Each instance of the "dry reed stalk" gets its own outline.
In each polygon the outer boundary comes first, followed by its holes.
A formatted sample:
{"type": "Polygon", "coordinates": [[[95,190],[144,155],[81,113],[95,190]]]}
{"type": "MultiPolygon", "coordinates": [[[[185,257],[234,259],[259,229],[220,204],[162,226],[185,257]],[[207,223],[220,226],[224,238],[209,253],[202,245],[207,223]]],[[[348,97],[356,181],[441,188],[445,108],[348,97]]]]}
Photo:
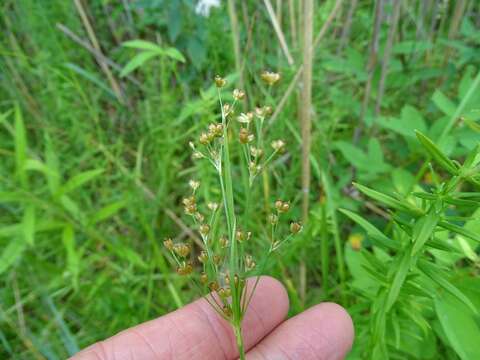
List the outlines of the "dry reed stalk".
{"type": "MultiPolygon", "coordinates": [[[[242,90],[245,88],[245,83],[242,69],[241,60],[242,59],[240,47],[240,39],[238,19],[235,6],[234,0],[228,0],[228,10],[232,31],[232,41],[234,50],[235,60],[235,64],[236,70],[239,76],[239,85],[242,90]]],[[[246,100],[243,101],[243,106],[246,107],[246,100]]]]}
{"type": "MultiPolygon", "coordinates": [[[[304,4],[303,21],[304,25],[303,36],[303,70],[301,94],[300,120],[302,144],[302,219],[304,223],[308,220],[311,170],[310,165],[311,137],[311,131],[312,95],[312,81],[313,59],[313,0],[305,0],[304,4]]],[[[300,262],[300,296],[304,301],[306,292],[306,266],[304,261],[300,262]]]]}
{"type": "Polygon", "coordinates": [[[368,108],[370,97],[373,78],[374,73],[378,59],[378,54],[380,31],[381,26],[383,19],[383,0],[379,0],[376,2],[375,13],[375,18],[374,31],[372,36],[372,40],[370,46],[370,51],[369,58],[367,66],[367,70],[368,76],[364,94],[360,116],[359,123],[355,129],[353,139],[353,144],[357,143],[361,135],[364,124],[365,118],[368,108]]]}
{"type": "MultiPolygon", "coordinates": [[[[100,58],[96,61],[102,61],[108,64],[114,69],[119,72],[122,70],[122,66],[121,66],[103,54],[99,52],[94,48],[86,41],[82,39],[66,26],[60,23],[56,24],[57,29],[61,31],[65,35],[73,41],[84,48],[89,52],[96,58],[100,58]]],[[[142,88],[142,84],[134,77],[130,74],[125,77],[140,88],[142,88]]]]}
{"type": "Polygon", "coordinates": [[[388,71],[394,39],[397,31],[401,9],[401,7],[403,0],[396,0],[394,4],[391,23],[386,44],[384,50],[382,62],[381,75],[379,83],[378,91],[375,110],[375,114],[377,117],[380,113],[381,105],[385,89],[385,83],[388,71]]]}
{"type": "MultiPolygon", "coordinates": [[[[272,125],[282,111],[289,97],[293,91],[303,73],[304,65],[302,64],[298,69],[281,99],[279,103],[276,105],[275,110],[269,122],[267,129],[272,125]]],[[[322,27],[317,35],[314,40],[312,48],[312,53],[317,48],[321,41],[324,37],[326,33],[329,29],[343,1],[344,0],[337,0],[334,6],[322,27]]]]}
{"type": "MultiPolygon", "coordinates": [[[[87,32],[89,39],[93,46],[99,53],[103,55],[102,51],[93,29],[83,6],[81,0],[73,0],[83,24],[87,32]]],[[[117,98],[120,103],[124,104],[125,102],[120,86],[111,72],[109,67],[107,63],[103,61],[99,58],[96,59],[105,75],[106,75],[111,87],[117,98]]]]}
{"type": "Polygon", "coordinates": [[[265,5],[270,19],[272,23],[273,27],[278,39],[282,50],[286,58],[289,65],[291,66],[295,63],[290,53],[285,37],[281,28],[277,20],[277,18],[271,3],[270,0],[264,0],[265,5]]]}
{"type": "MultiPolygon", "coordinates": [[[[465,0],[457,0],[452,19],[450,25],[448,33],[448,40],[452,41],[456,38],[460,24],[466,9],[467,1],[465,0]]],[[[444,57],[443,62],[443,66],[446,66],[453,52],[452,47],[447,47],[444,57]]],[[[437,87],[445,81],[446,75],[440,77],[437,83],[437,87]]]]}
{"type": "Polygon", "coordinates": [[[297,50],[298,44],[297,32],[296,17],[296,13],[294,4],[294,0],[288,0],[289,16],[290,27],[292,47],[297,50]]]}
{"type": "Polygon", "coordinates": [[[352,0],[348,5],[350,6],[349,7],[344,27],[343,28],[338,47],[337,48],[337,54],[340,54],[347,43],[349,39],[353,20],[353,16],[355,12],[358,2],[358,0],[352,0]]]}

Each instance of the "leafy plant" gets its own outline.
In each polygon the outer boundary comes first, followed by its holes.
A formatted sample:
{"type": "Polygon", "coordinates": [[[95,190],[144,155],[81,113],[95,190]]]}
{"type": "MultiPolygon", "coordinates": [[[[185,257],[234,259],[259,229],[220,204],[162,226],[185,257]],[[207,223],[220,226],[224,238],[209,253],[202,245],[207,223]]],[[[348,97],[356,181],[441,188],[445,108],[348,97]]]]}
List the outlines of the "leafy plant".
{"type": "MultiPolygon", "coordinates": [[[[442,311],[448,308],[447,302],[461,302],[465,316],[465,324],[480,337],[480,328],[471,325],[479,315],[479,307],[455,285],[449,271],[452,264],[445,264],[441,254],[448,253],[466,257],[468,256],[458,241],[459,237],[469,242],[480,243],[480,235],[476,232],[471,231],[462,224],[471,220],[480,199],[479,194],[471,189],[479,185],[480,146],[475,147],[468,155],[463,164],[450,159],[435,145],[433,141],[421,133],[417,132],[418,141],[437,166],[437,172],[431,165],[430,170],[434,183],[430,188],[400,196],[377,191],[359,184],[355,185],[362,193],[391,210],[391,224],[388,232],[383,232],[366,219],[346,209],[340,210],[347,216],[363,228],[371,242],[373,252],[366,249],[361,251],[363,274],[374,281],[369,283],[371,290],[365,293],[370,300],[371,328],[370,344],[365,351],[372,351],[372,359],[385,359],[396,353],[405,356],[405,342],[412,331],[418,333],[424,340],[432,336],[431,315],[428,311],[434,302],[438,318],[445,325],[447,315],[442,311]],[[444,174],[445,181],[438,176],[439,171],[444,174]],[[400,322],[407,317],[409,322],[400,322]]],[[[459,340],[447,328],[447,338],[462,359],[473,359],[473,344],[465,344],[466,339],[462,338],[463,345],[459,346],[459,340]]]]}

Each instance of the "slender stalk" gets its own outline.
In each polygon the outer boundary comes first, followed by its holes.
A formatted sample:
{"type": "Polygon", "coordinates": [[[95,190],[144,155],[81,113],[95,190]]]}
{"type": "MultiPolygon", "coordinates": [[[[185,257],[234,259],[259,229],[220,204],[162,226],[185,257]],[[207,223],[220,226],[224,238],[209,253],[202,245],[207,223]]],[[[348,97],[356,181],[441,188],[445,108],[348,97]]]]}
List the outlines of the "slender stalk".
{"type": "MultiPolygon", "coordinates": [[[[311,133],[312,82],[313,54],[313,0],[304,0],[304,9],[303,56],[303,67],[304,67],[302,80],[303,84],[301,95],[302,103],[300,109],[300,119],[302,142],[302,218],[305,223],[308,219],[309,207],[309,199],[311,171],[310,167],[311,133]]],[[[302,299],[305,299],[306,289],[306,266],[303,260],[300,264],[300,294],[302,299]]]]}
{"type": "Polygon", "coordinates": [[[375,114],[377,117],[380,113],[381,105],[385,88],[386,77],[387,77],[391,54],[393,46],[394,39],[396,34],[401,10],[402,0],[397,0],[394,4],[391,26],[390,27],[387,40],[384,51],[382,65],[381,76],[378,89],[378,92],[375,110],[375,114]]]}
{"type": "Polygon", "coordinates": [[[245,351],[242,334],[241,333],[241,326],[240,324],[236,324],[235,326],[234,324],[234,330],[237,346],[239,353],[239,359],[241,360],[245,360],[245,351]]]}
{"type": "Polygon", "coordinates": [[[372,36],[372,40],[370,46],[370,53],[367,67],[368,77],[365,89],[360,116],[359,123],[354,132],[353,141],[355,143],[357,143],[361,135],[364,124],[364,120],[367,113],[370,97],[373,79],[373,75],[377,64],[378,56],[378,52],[380,33],[380,29],[383,19],[383,0],[379,0],[376,2],[375,13],[375,20],[374,31],[372,36]]]}
{"type": "MultiPolygon", "coordinates": [[[[235,6],[234,0],[228,0],[228,11],[231,25],[232,33],[232,41],[234,50],[235,60],[235,65],[236,71],[239,76],[239,85],[241,89],[245,89],[245,83],[242,68],[242,59],[240,45],[240,39],[239,26],[237,14],[235,6]]],[[[246,105],[246,101],[243,102],[244,108],[246,105]]]]}

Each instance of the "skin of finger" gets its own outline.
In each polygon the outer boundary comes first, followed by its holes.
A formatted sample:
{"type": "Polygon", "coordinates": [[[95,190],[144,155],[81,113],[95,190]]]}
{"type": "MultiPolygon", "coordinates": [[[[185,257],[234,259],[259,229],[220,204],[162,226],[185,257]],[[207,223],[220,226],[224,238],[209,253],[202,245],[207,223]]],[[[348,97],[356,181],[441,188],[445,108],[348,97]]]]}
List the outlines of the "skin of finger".
{"type": "Polygon", "coordinates": [[[253,348],[246,357],[250,360],[291,360],[295,359],[308,360],[343,360],[351,348],[354,336],[354,329],[352,319],[342,307],[333,303],[322,303],[286,321],[276,328],[272,333],[253,348]]]}
{"type": "MultiPolygon", "coordinates": [[[[74,356],[72,360],[117,360],[198,359],[235,359],[238,355],[234,336],[229,324],[218,315],[204,299],[200,299],[172,313],[129,329],[122,332],[108,339],[93,345],[74,356]]],[[[263,276],[260,280],[243,322],[243,332],[246,349],[250,349],[284,320],[287,314],[289,305],[287,293],[281,283],[270,277],[263,276]]],[[[253,279],[249,279],[249,287],[253,285],[253,279]]]]}

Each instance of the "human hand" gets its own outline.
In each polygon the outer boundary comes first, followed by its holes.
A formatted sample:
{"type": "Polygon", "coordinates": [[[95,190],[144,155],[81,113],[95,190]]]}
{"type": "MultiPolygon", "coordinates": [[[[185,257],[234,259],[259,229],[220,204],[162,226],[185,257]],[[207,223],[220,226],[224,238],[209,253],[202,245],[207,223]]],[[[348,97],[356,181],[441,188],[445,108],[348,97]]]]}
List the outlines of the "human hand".
{"type": "MultiPolygon", "coordinates": [[[[289,359],[310,360],[319,359],[330,360],[343,359],[351,347],[354,333],[351,318],[343,308],[333,303],[323,303],[315,306],[292,318],[285,320],[289,305],[287,293],[281,284],[273,278],[263,276],[260,281],[244,318],[242,330],[249,360],[274,360],[289,359]]],[[[106,340],[96,343],[73,356],[72,360],[162,360],[166,359],[211,360],[217,359],[225,360],[238,358],[234,334],[229,324],[220,317],[204,299],[200,299],[174,312],[126,330],[106,340]]]]}

